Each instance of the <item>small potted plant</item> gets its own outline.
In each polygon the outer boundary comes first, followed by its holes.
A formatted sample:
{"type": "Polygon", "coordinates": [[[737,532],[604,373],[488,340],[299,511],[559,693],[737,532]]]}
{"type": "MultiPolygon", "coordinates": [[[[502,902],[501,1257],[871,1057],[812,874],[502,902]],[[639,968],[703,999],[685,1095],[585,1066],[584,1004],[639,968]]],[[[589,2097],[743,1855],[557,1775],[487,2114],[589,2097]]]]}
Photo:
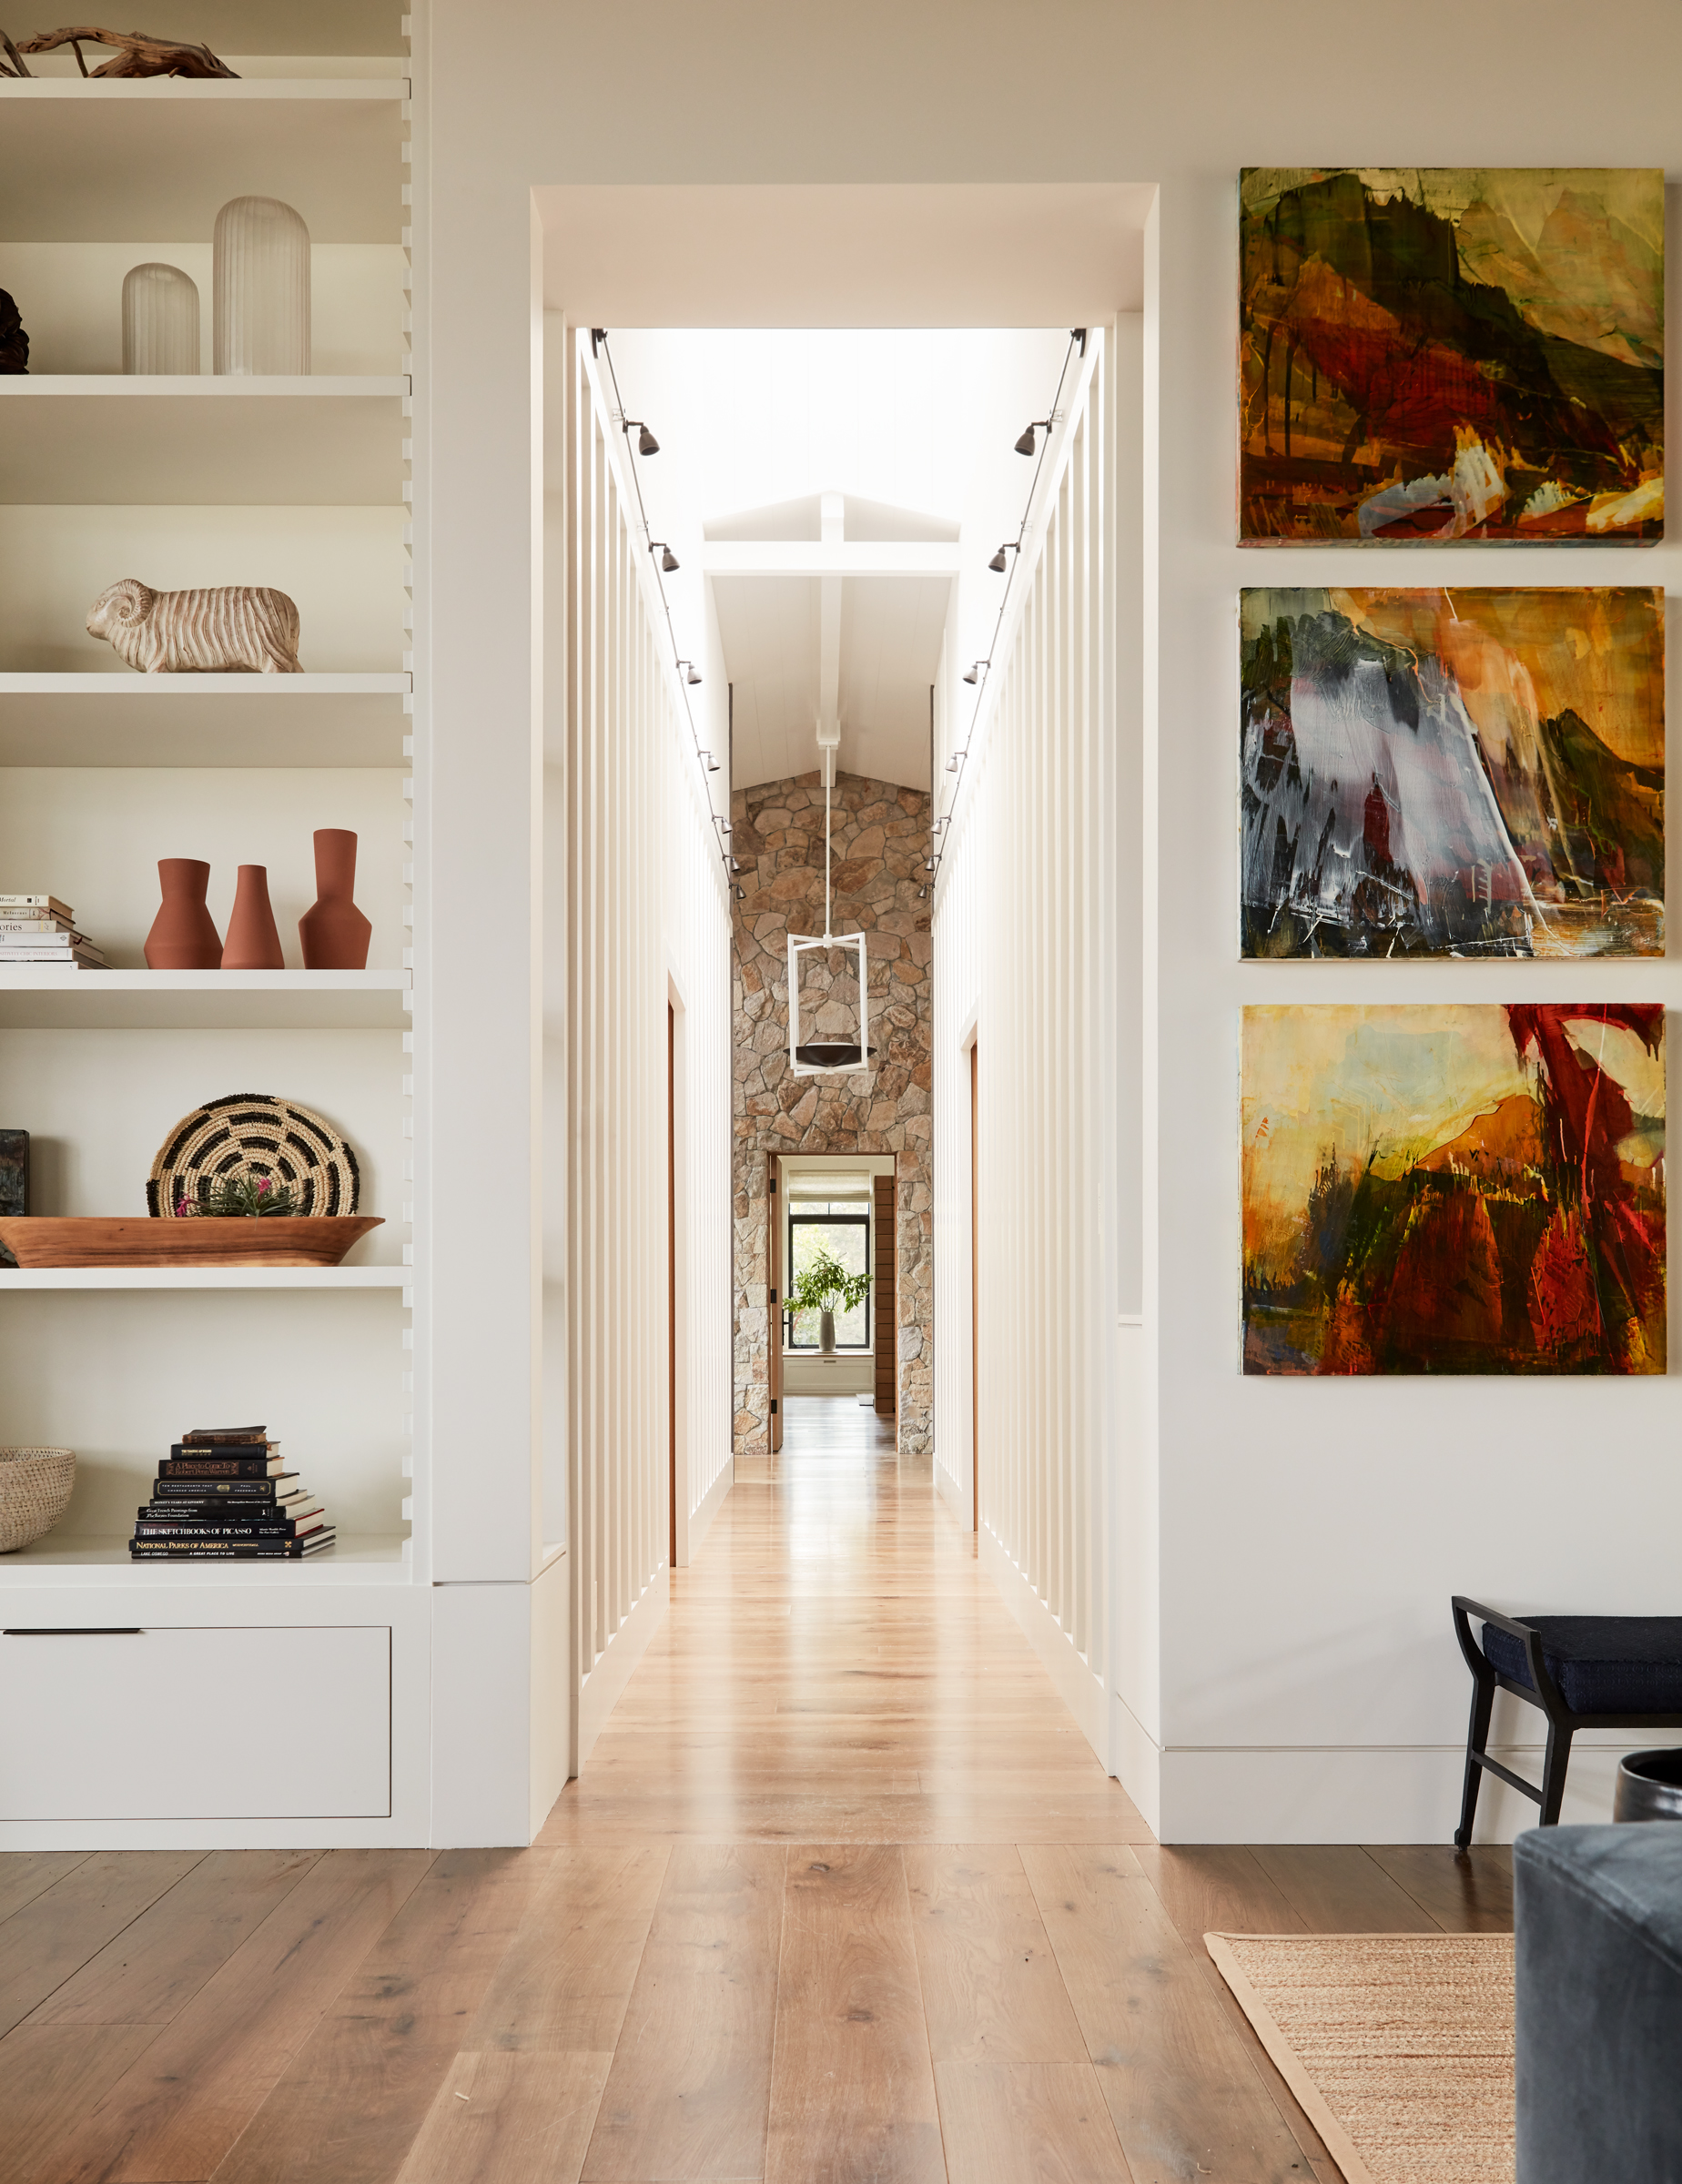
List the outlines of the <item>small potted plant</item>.
{"type": "Polygon", "coordinates": [[[175,1209],[177,1218],[234,1218],[291,1217],[298,1212],[297,1196],[292,1186],[248,1168],[200,1183],[197,1198],[177,1198],[175,1209]]]}
{"type": "Polygon", "coordinates": [[[788,1294],[788,1308],[795,1313],[816,1310],[819,1315],[821,1355],[831,1358],[836,1352],[835,1315],[836,1308],[850,1312],[862,1302],[872,1281],[868,1273],[849,1273],[825,1244],[817,1246],[788,1294]]]}

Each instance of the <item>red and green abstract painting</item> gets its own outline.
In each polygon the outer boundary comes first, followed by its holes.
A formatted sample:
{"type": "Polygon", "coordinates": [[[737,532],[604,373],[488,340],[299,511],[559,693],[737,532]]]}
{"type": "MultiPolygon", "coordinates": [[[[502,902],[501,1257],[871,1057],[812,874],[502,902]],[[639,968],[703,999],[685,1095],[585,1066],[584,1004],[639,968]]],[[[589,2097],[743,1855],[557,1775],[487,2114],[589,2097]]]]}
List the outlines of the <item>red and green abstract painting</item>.
{"type": "Polygon", "coordinates": [[[1240,542],[1402,542],[1651,543],[1661,535],[1663,514],[1664,194],[1659,169],[1249,169],[1241,178],[1240,542]]]}
{"type": "Polygon", "coordinates": [[[1248,957],[1655,957],[1664,954],[1665,618],[1663,592],[1648,587],[1454,589],[1255,588],[1241,592],[1241,952],[1248,957]]]}
{"type": "Polygon", "coordinates": [[[1242,1370],[1254,1375],[1663,1373],[1667,1341],[1664,1015],[1659,1004],[1252,1006],[1242,1012],[1242,1370]]]}

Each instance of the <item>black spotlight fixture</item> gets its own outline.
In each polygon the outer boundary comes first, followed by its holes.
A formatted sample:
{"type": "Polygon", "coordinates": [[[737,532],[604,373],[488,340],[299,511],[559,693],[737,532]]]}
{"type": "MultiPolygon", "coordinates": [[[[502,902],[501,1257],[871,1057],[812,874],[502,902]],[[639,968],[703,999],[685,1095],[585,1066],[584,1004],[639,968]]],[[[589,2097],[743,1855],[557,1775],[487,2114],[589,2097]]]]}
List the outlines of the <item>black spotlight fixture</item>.
{"type": "Polygon", "coordinates": [[[685,672],[685,682],[691,686],[698,685],[704,680],[691,661],[680,660],[675,663],[685,672]]]}
{"type": "MultiPolygon", "coordinates": [[[[974,662],[968,671],[964,673],[961,679],[966,683],[971,685],[977,684],[982,672],[990,665],[989,662],[984,660],[974,662]]],[[[1001,559],[992,565],[1002,571],[1004,564],[1001,559]]]]}
{"type": "Polygon", "coordinates": [[[989,570],[997,573],[1004,573],[1007,567],[1006,556],[1009,552],[1020,551],[1018,542],[1007,541],[1001,545],[988,564],[989,570]]]}
{"type": "Polygon", "coordinates": [[[1036,432],[1039,430],[1050,431],[1052,420],[1031,421],[1015,442],[1015,451],[1021,455],[1031,458],[1036,452],[1036,432]]]}
{"type": "Polygon", "coordinates": [[[679,568],[680,563],[666,542],[650,541],[650,553],[657,551],[661,554],[661,570],[666,573],[675,572],[679,568]]]}
{"type": "Polygon", "coordinates": [[[647,457],[657,454],[660,450],[660,444],[646,424],[639,420],[623,419],[622,427],[627,437],[634,426],[638,433],[637,451],[641,456],[647,457]]]}

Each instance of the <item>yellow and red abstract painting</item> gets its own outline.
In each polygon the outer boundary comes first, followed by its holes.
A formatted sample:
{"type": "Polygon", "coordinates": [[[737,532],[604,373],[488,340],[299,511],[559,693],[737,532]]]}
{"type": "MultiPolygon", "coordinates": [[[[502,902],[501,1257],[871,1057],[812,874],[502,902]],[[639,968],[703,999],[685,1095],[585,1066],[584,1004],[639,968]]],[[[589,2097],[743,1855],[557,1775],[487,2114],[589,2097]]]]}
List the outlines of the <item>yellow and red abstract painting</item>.
{"type": "Polygon", "coordinates": [[[1241,953],[1250,957],[1651,957],[1664,954],[1665,614],[1663,592],[1649,587],[1454,589],[1256,588],[1241,594],[1241,953]]]}
{"type": "Polygon", "coordinates": [[[1242,1012],[1242,1368],[1247,1374],[1647,1374],[1665,1371],[1667,1341],[1664,1011],[1659,1004],[1251,1006],[1242,1012]]]}
{"type": "Polygon", "coordinates": [[[1240,542],[1654,542],[1663,531],[1664,177],[1658,169],[1246,169],[1241,179],[1240,542]]]}

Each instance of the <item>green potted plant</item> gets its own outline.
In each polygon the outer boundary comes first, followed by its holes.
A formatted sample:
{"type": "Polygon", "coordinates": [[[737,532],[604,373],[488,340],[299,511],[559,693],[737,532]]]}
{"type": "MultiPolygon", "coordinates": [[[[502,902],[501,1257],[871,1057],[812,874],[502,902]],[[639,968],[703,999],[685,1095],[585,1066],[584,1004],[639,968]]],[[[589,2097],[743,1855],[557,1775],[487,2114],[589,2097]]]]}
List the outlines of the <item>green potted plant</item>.
{"type": "Polygon", "coordinates": [[[862,1302],[872,1282],[868,1272],[850,1273],[825,1244],[816,1246],[788,1294],[788,1308],[794,1312],[816,1310],[819,1316],[821,1354],[829,1358],[836,1352],[835,1313],[836,1309],[850,1312],[862,1302]]]}

